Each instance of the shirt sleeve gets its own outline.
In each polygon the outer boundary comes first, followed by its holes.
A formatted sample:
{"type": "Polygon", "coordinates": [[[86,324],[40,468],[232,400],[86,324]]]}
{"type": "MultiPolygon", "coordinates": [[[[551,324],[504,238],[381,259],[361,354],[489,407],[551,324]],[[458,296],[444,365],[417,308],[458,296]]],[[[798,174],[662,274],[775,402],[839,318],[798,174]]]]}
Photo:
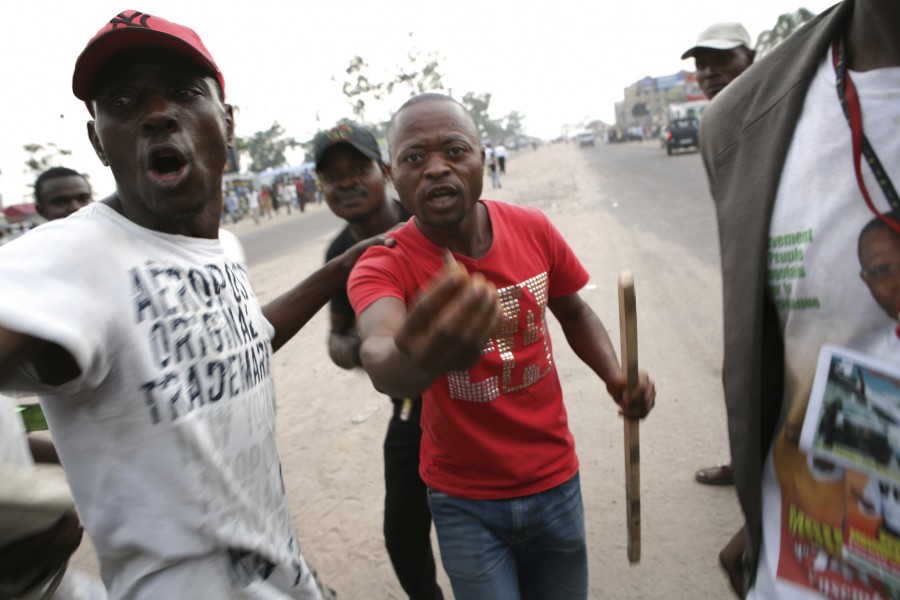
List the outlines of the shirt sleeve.
{"type": "Polygon", "coordinates": [[[92,239],[90,232],[77,224],[59,221],[45,224],[0,248],[0,279],[3,283],[3,291],[0,295],[0,326],[57,344],[67,351],[75,360],[81,372],[79,377],[61,386],[52,387],[40,382],[32,365],[24,364],[1,384],[5,391],[41,393],[67,393],[98,384],[109,370],[108,363],[101,350],[106,345],[108,320],[105,316],[109,279],[104,277],[104,239],[92,239]]]}
{"type": "Polygon", "coordinates": [[[377,300],[383,297],[395,297],[405,302],[402,286],[396,274],[400,271],[398,265],[391,255],[391,249],[379,246],[374,246],[369,248],[357,262],[350,274],[347,287],[349,299],[357,316],[377,300]]]}

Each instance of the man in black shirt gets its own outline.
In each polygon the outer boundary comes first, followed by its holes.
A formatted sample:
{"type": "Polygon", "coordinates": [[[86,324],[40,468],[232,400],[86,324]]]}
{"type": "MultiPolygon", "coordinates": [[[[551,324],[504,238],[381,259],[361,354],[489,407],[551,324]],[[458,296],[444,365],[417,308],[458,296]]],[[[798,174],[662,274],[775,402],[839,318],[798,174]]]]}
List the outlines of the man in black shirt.
{"type": "MultiPolygon", "coordinates": [[[[426,488],[419,475],[419,462],[421,398],[409,399],[391,398],[394,407],[384,444],[385,478],[385,502],[384,533],[387,550],[401,586],[412,600],[433,600],[444,598],[436,580],[436,568],[430,541],[431,518],[427,503],[426,488]]],[[[331,243],[326,254],[327,261],[361,240],[384,233],[411,216],[399,202],[386,194],[387,171],[377,142],[371,131],[350,123],[342,123],[327,131],[319,132],[314,141],[316,169],[327,204],[334,214],[347,221],[347,225],[331,243]]],[[[330,357],[336,365],[349,370],[361,366],[359,353],[360,339],[356,328],[355,317],[345,287],[334,294],[330,302],[331,326],[328,343],[330,357]]]]}

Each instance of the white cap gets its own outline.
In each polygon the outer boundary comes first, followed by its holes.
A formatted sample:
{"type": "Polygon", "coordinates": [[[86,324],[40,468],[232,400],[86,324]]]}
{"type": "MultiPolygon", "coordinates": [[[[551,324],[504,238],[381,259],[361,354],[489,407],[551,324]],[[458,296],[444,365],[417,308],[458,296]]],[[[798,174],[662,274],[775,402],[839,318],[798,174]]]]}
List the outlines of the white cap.
{"type": "Polygon", "coordinates": [[[701,32],[697,39],[696,45],[685,52],[681,58],[686,59],[694,55],[698,49],[729,50],[742,46],[751,49],[752,43],[749,34],[741,24],[736,22],[715,23],[701,32]]]}

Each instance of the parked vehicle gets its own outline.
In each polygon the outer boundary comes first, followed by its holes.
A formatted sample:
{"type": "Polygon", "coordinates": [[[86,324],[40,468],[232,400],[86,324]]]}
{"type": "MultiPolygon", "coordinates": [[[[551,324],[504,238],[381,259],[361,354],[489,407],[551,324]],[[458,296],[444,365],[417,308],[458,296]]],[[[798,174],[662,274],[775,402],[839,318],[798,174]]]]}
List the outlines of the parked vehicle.
{"type": "Polygon", "coordinates": [[[595,141],[596,137],[593,132],[582,132],[577,135],[578,143],[580,148],[591,146],[591,147],[595,146],[595,141]]]}
{"type": "Polygon", "coordinates": [[[704,110],[708,106],[710,101],[706,99],[676,103],[671,103],[668,107],[668,117],[672,119],[690,117],[701,118],[704,110]]]}
{"type": "Polygon", "coordinates": [[[675,150],[693,147],[699,147],[699,120],[693,117],[671,119],[666,127],[666,143],[665,145],[668,155],[672,155],[675,150]]]}

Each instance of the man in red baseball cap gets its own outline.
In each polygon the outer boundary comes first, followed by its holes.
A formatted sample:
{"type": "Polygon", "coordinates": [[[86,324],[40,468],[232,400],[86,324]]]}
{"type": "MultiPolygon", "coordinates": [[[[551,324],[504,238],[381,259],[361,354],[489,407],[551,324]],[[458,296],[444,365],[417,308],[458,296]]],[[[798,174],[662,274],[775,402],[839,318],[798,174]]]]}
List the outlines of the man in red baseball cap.
{"type": "Polygon", "coordinates": [[[81,518],[100,558],[102,576],[111,598],[277,598],[318,599],[324,597],[302,555],[291,522],[274,435],[274,391],[271,353],[289,340],[345,282],[351,266],[373,239],[353,246],[285,294],[261,308],[249,282],[243,252],[236,237],[219,229],[226,150],[234,141],[233,109],[224,102],[224,78],[195,31],[151,15],[130,10],[116,16],[93,37],[76,62],[72,91],[89,106],[88,135],[97,155],[113,172],[116,192],[66,219],[53,221],[0,249],[0,390],[38,393],[81,518]]]}
{"type": "Polygon", "coordinates": [[[101,68],[114,57],[134,48],[157,48],[171,50],[190,60],[205,69],[207,73],[215,78],[219,86],[220,96],[224,102],[224,78],[213,58],[195,31],[187,27],[139,11],[129,10],[121,13],[109,21],[89,42],[76,61],[73,77],[73,91],[76,97],[87,102],[101,68]]]}

